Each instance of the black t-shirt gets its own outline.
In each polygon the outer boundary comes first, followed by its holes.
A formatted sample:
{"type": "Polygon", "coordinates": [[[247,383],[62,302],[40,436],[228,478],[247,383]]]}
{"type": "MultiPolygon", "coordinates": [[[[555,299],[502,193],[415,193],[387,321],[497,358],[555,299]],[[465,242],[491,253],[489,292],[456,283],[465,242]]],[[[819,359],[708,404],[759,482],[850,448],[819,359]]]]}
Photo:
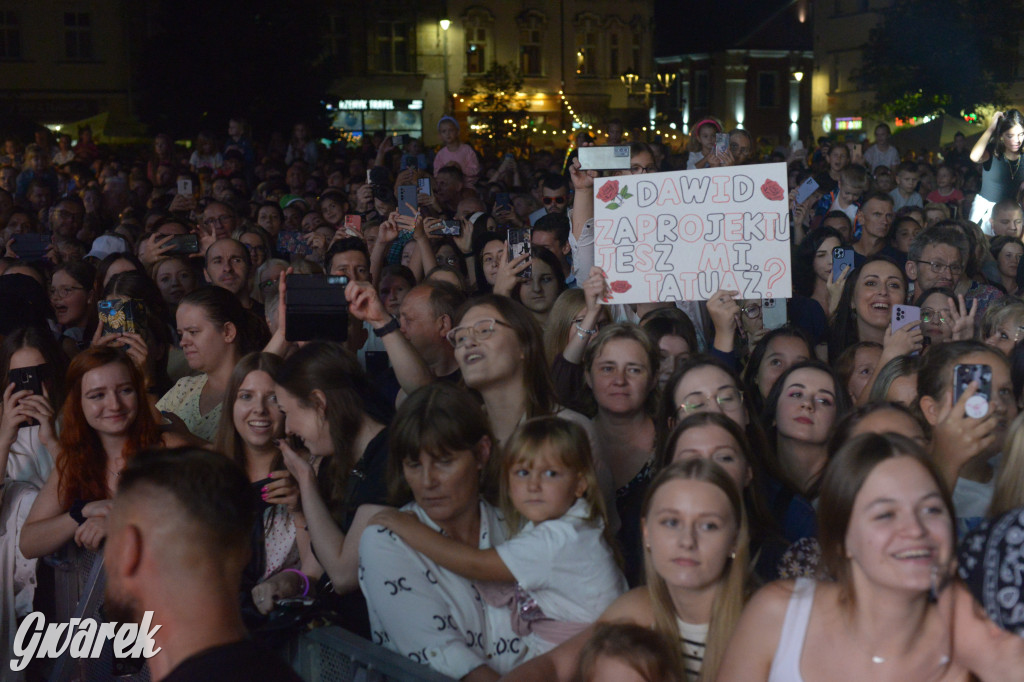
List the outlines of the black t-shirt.
{"type": "Polygon", "coordinates": [[[1024,180],[1024,158],[1019,158],[1012,163],[1003,157],[991,157],[983,164],[982,181],[980,195],[987,200],[997,203],[1005,199],[1016,199],[1017,192],[1024,180]]]}
{"type": "Polygon", "coordinates": [[[165,678],[163,682],[301,682],[301,678],[286,664],[278,657],[248,639],[243,641],[211,648],[194,655],[182,662],[165,678]]]}

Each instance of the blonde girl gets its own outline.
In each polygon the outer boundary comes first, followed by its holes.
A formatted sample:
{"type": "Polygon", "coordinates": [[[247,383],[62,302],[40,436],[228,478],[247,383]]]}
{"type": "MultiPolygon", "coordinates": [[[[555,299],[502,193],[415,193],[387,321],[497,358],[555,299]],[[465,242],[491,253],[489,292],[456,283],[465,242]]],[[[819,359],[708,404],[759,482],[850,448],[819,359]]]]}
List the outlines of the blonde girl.
{"type": "Polygon", "coordinates": [[[410,516],[390,509],[379,514],[372,520],[392,530],[413,549],[447,569],[478,582],[477,587],[485,601],[495,607],[510,607],[513,626],[535,653],[541,653],[587,629],[626,588],[606,530],[604,502],[596,479],[588,438],[579,425],[550,415],[527,420],[509,439],[501,466],[500,487],[501,506],[512,537],[494,549],[476,549],[442,536],[410,516]]]}

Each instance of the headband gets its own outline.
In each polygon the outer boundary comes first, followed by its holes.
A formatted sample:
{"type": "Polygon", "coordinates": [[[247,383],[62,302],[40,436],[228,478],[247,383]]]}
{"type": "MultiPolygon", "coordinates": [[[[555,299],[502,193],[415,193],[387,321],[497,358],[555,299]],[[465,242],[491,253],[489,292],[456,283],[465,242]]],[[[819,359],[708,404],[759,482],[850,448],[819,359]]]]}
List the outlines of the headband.
{"type": "Polygon", "coordinates": [[[458,121],[453,117],[449,115],[444,115],[439,119],[438,124],[438,130],[440,129],[440,125],[445,121],[449,121],[453,123],[458,131],[460,128],[458,121]]]}
{"type": "Polygon", "coordinates": [[[703,119],[692,128],[693,131],[699,131],[700,127],[707,123],[711,124],[715,127],[718,132],[722,132],[722,127],[718,122],[713,119],[703,119]]]}

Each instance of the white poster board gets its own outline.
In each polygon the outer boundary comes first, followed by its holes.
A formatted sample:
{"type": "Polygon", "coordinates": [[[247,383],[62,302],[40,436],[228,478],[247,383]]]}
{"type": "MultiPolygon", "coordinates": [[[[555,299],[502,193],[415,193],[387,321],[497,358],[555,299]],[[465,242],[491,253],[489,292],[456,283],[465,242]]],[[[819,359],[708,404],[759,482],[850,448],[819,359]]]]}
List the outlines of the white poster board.
{"type": "Polygon", "coordinates": [[[600,178],[595,180],[595,264],[605,270],[612,292],[610,303],[636,303],[684,300],[706,300],[718,289],[738,290],[742,299],[791,298],[790,227],[787,168],[783,162],[744,166],[600,178]]]}

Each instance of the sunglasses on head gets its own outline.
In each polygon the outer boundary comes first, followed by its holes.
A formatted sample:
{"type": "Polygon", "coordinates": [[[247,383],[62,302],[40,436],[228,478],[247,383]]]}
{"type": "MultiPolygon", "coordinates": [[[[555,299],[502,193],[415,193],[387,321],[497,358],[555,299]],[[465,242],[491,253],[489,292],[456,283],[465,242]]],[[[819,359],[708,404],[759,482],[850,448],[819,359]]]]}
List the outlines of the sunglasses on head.
{"type": "Polygon", "coordinates": [[[562,196],[544,196],[543,199],[543,204],[548,205],[554,203],[560,205],[566,203],[566,197],[562,196]]]}

